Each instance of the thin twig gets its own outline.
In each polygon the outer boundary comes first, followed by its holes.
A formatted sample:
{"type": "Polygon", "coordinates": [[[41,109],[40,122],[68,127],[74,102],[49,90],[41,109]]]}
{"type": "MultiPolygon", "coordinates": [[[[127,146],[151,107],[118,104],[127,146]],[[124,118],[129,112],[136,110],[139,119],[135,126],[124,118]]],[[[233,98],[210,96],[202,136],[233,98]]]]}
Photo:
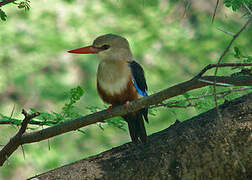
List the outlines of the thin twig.
{"type": "Polygon", "coordinates": [[[210,69],[214,68],[215,67],[220,67],[218,68],[223,67],[243,67],[241,66],[245,67],[248,66],[252,66],[252,63],[224,63],[222,64],[210,64],[204,67],[201,71],[201,72],[196,75],[195,78],[199,79],[204,73],[210,69]]]}
{"type": "Polygon", "coordinates": [[[9,121],[11,119],[14,113],[15,108],[15,104],[14,104],[11,114],[9,118],[9,121]]]}
{"type": "Polygon", "coordinates": [[[50,139],[48,139],[47,141],[48,147],[49,152],[51,148],[50,147],[50,139]]]}
{"type": "Polygon", "coordinates": [[[219,4],[219,0],[217,0],[216,3],[214,11],[211,22],[213,23],[214,21],[217,10],[219,4]]]}
{"type": "Polygon", "coordinates": [[[25,160],[25,154],[23,145],[21,145],[22,152],[24,160],[25,160]]]}
{"type": "Polygon", "coordinates": [[[233,37],[235,34],[231,32],[225,30],[218,27],[217,28],[218,30],[227,34],[233,37]]]}
{"type": "Polygon", "coordinates": [[[249,14],[252,15],[252,12],[250,8],[244,3],[243,4],[246,9],[247,9],[249,14]]]}
{"type": "Polygon", "coordinates": [[[189,8],[190,8],[191,4],[190,2],[185,2],[188,4],[186,4],[184,9],[183,16],[181,17],[186,17],[186,13],[189,8]]]}
{"type": "Polygon", "coordinates": [[[214,75],[215,76],[217,75],[218,67],[219,67],[222,60],[225,55],[226,55],[230,48],[233,43],[244,30],[245,30],[252,20],[252,16],[250,16],[250,18],[248,20],[239,31],[235,34],[230,42],[219,58],[218,61],[214,75]]]}
{"type": "MultiPolygon", "coordinates": [[[[51,124],[55,125],[59,123],[55,121],[47,121],[49,120],[45,121],[41,121],[31,120],[28,124],[32,125],[36,125],[41,126],[51,124]]],[[[3,125],[8,124],[20,126],[21,124],[21,120],[20,123],[11,121],[11,118],[10,120],[2,121],[0,119],[0,125],[3,125]]],[[[17,120],[18,122],[18,119],[17,120]]]]}
{"type": "Polygon", "coordinates": [[[195,107],[198,105],[189,103],[188,105],[165,105],[166,108],[184,108],[185,109],[191,107],[195,107]]]}

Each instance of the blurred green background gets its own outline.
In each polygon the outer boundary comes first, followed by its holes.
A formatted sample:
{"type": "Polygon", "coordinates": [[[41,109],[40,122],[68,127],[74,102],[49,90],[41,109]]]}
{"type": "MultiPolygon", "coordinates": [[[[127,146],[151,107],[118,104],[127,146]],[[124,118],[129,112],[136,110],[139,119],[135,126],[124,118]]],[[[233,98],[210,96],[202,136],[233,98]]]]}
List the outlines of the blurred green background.
{"type": "MultiPolygon", "coordinates": [[[[31,10],[27,12],[17,9],[12,3],[3,7],[8,16],[7,21],[0,21],[0,113],[10,116],[15,104],[14,117],[22,119],[21,109],[35,108],[42,111],[57,112],[63,107],[67,99],[65,93],[79,85],[85,90],[84,95],[76,106],[82,115],[89,114],[92,107],[103,109],[105,106],[99,98],[96,91],[96,70],[99,62],[97,57],[93,55],[75,55],[69,54],[65,51],[75,48],[90,45],[97,36],[108,33],[114,33],[126,37],[129,41],[135,58],[144,67],[150,94],[184,81],[188,80],[198,73],[207,64],[216,62],[221,53],[227,45],[231,37],[216,29],[219,27],[231,32],[237,32],[246,20],[241,12],[234,12],[220,4],[214,24],[211,23],[211,17],[213,13],[216,1],[195,1],[157,0],[147,1],[141,0],[137,1],[129,0],[125,1],[113,0],[55,0],[51,1],[31,1],[31,10]]],[[[20,148],[14,153],[0,170],[0,179],[23,179],[101,152],[130,141],[128,132],[103,124],[104,130],[100,129],[96,124],[83,129],[85,134],[78,132],[70,132],[43,142],[24,145],[25,159],[20,148]]],[[[212,99],[203,99],[198,101],[199,106],[185,109],[158,108],[151,111],[150,122],[146,127],[149,135],[166,128],[173,123],[176,119],[182,121],[209,109],[215,105],[212,99]]],[[[252,31],[250,26],[239,38],[234,45],[242,49],[242,53],[251,55],[252,41],[252,31]]],[[[18,129],[16,126],[0,125],[0,145],[5,145],[18,129]]],[[[195,96],[212,92],[212,88],[208,87],[203,89],[194,91],[190,94],[195,96]]],[[[233,56],[232,51],[224,58],[223,62],[238,62],[233,56]]],[[[230,69],[220,69],[219,74],[231,74],[230,69]]],[[[184,99],[183,95],[175,99],[184,99]]],[[[237,96],[245,93],[236,93],[237,96]]]]}

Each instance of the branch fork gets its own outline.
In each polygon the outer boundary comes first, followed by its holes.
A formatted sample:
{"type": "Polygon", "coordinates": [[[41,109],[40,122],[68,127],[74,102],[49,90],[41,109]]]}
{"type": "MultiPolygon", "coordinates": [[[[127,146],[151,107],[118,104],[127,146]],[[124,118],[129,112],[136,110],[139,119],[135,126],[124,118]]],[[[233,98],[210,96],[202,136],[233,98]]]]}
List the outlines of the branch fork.
{"type": "Polygon", "coordinates": [[[21,124],[21,126],[19,130],[16,135],[11,138],[8,143],[4,146],[0,152],[0,165],[1,167],[4,163],[17,148],[21,145],[22,145],[22,137],[25,132],[27,128],[27,126],[32,118],[33,118],[40,115],[40,113],[38,112],[30,114],[28,113],[23,109],[22,112],[23,116],[24,114],[24,119],[21,124]]]}

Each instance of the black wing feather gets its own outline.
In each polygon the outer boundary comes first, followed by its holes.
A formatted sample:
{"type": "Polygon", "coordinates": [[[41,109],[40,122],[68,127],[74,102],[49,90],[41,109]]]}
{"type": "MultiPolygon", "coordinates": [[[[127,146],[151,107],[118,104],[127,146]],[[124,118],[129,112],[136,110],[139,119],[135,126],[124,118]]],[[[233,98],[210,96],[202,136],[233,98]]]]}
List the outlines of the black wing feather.
{"type": "Polygon", "coordinates": [[[146,93],[146,92],[148,89],[146,82],[145,75],[144,76],[144,71],[140,64],[139,64],[135,61],[131,61],[130,60],[129,65],[131,69],[132,75],[135,80],[135,82],[137,85],[136,89],[138,87],[141,91],[146,93]]]}
{"type": "MultiPolygon", "coordinates": [[[[146,91],[148,90],[148,89],[144,73],[144,71],[140,64],[139,64],[135,61],[131,61],[130,60],[129,65],[131,69],[133,79],[134,83],[135,86],[139,94],[143,96],[148,96],[146,91]]],[[[140,112],[148,124],[148,108],[144,108],[140,110],[140,112]]]]}

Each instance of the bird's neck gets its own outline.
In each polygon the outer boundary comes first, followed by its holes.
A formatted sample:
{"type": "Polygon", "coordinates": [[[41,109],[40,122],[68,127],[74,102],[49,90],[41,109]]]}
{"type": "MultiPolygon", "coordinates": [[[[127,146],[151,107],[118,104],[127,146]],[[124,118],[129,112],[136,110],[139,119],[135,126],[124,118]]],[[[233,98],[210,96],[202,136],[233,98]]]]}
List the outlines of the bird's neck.
{"type": "Polygon", "coordinates": [[[103,61],[98,65],[97,77],[99,81],[104,81],[110,83],[110,82],[114,82],[121,79],[127,77],[127,79],[130,73],[130,70],[127,62],[123,61],[118,62],[110,61],[103,61]]]}

